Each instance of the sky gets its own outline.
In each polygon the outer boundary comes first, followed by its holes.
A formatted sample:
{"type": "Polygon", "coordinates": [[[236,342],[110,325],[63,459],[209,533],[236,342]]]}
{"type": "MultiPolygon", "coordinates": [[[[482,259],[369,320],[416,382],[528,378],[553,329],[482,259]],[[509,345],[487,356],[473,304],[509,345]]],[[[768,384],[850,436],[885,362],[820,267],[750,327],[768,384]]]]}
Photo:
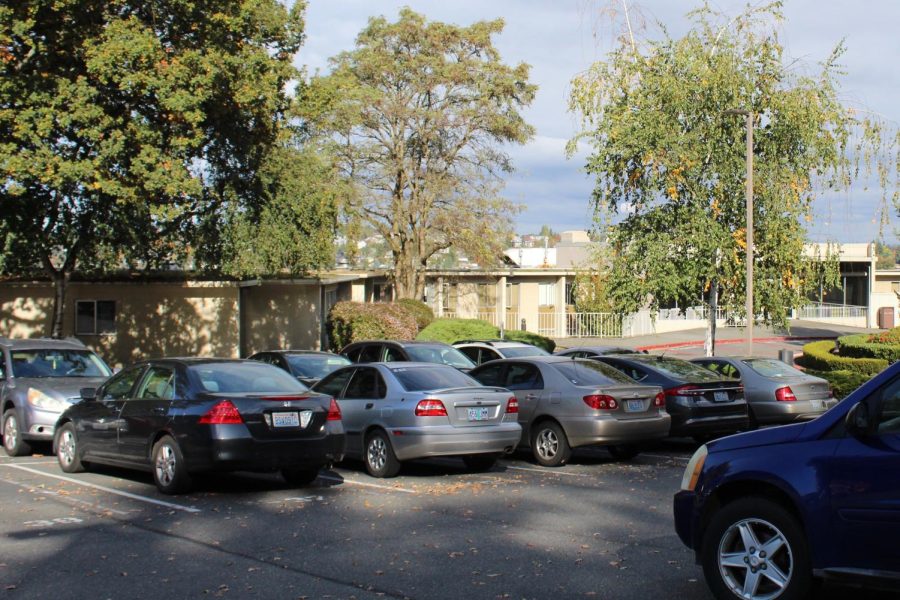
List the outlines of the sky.
{"type": "MultiPolygon", "coordinates": [[[[567,160],[563,148],[578,130],[578,119],[566,110],[570,79],[606,55],[618,32],[600,12],[608,6],[622,7],[622,0],[309,0],[306,28],[307,40],[296,61],[310,72],[328,72],[328,59],[341,51],[353,49],[356,36],[372,16],[382,15],[394,22],[401,7],[407,6],[433,20],[465,25],[477,21],[504,18],[506,28],[493,40],[506,64],[530,63],[532,82],[540,86],[533,104],[523,111],[526,120],[536,128],[536,134],[529,144],[508,149],[517,170],[507,177],[504,196],[526,208],[515,220],[518,233],[537,232],[544,223],[559,231],[590,228],[593,220],[590,199],[593,181],[583,170],[586,152],[567,160]]],[[[900,37],[896,31],[900,18],[900,3],[893,0],[870,0],[862,4],[840,0],[785,0],[784,21],[779,26],[787,57],[813,65],[827,58],[835,45],[843,39],[847,49],[840,62],[847,72],[840,81],[842,99],[846,105],[880,114],[892,126],[900,125],[900,88],[896,60],[900,53],[900,37]]],[[[816,201],[808,228],[811,241],[864,242],[881,237],[889,243],[898,243],[896,207],[888,210],[891,221],[886,227],[878,226],[880,195],[860,184],[845,193],[824,195],[816,201]]],[[[700,3],[682,0],[627,0],[634,26],[646,23],[646,33],[657,34],[656,22],[664,23],[671,36],[678,37],[690,27],[685,14],[700,3]]],[[[712,7],[731,16],[739,15],[748,2],[720,0],[709,2],[712,7]]]]}

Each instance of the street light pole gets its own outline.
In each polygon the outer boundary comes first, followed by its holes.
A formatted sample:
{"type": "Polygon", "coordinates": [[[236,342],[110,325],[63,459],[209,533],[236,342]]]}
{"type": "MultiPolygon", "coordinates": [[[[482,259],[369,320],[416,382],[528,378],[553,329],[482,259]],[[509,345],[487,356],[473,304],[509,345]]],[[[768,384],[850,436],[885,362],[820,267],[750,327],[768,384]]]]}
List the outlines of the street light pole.
{"type": "Polygon", "coordinates": [[[731,109],[724,112],[728,114],[746,116],[746,186],[745,190],[746,204],[746,303],[747,322],[746,324],[747,354],[752,357],[753,347],[754,312],[753,289],[753,266],[754,258],[753,235],[753,137],[754,115],[752,111],[740,109],[731,109]]]}

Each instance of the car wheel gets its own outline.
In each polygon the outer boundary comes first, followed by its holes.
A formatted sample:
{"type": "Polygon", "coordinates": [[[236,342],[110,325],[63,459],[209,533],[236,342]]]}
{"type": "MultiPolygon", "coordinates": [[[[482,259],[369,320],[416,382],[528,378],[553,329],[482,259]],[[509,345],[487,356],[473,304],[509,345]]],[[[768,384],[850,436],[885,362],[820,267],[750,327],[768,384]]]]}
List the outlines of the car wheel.
{"type": "Polygon", "coordinates": [[[3,446],[8,456],[15,457],[31,454],[32,450],[30,445],[26,441],[22,439],[21,431],[15,409],[8,409],[3,416],[3,446]]]}
{"type": "Polygon", "coordinates": [[[80,450],[78,444],[74,425],[70,422],[61,426],[57,431],[54,445],[59,465],[62,470],[67,473],[74,473],[83,472],[85,468],[81,461],[80,450]]]}
{"type": "Polygon", "coordinates": [[[152,450],[152,466],[154,481],[159,491],[165,494],[178,494],[187,492],[191,486],[190,476],[187,470],[183,455],[175,439],[167,435],[156,442],[152,450]]]}
{"type": "Polygon", "coordinates": [[[606,447],[610,454],[614,459],[624,461],[633,459],[640,454],[640,447],[635,444],[622,444],[618,445],[613,445],[606,447]]]}
{"type": "Polygon", "coordinates": [[[319,472],[319,468],[308,468],[304,469],[298,468],[286,468],[281,470],[281,473],[286,482],[294,486],[305,486],[310,484],[317,479],[319,472]]]}
{"type": "Polygon", "coordinates": [[[721,600],[795,600],[806,597],[810,589],[812,578],[811,563],[804,534],[795,517],[779,504],[765,498],[747,497],[726,505],[714,515],[703,537],[701,560],[706,580],[714,595],[721,600]]]}
{"type": "Polygon", "coordinates": [[[385,433],[380,430],[376,430],[367,437],[366,442],[364,460],[367,472],[373,477],[382,478],[388,478],[396,476],[400,469],[401,465],[392,448],[390,441],[385,433]]]}
{"type": "Polygon", "coordinates": [[[535,460],[541,465],[551,467],[563,466],[570,458],[572,451],[564,432],[558,424],[552,421],[543,421],[535,426],[532,431],[531,447],[535,460]]]}
{"type": "Polygon", "coordinates": [[[468,470],[475,472],[482,472],[490,470],[496,463],[499,457],[499,455],[495,453],[490,453],[486,454],[465,455],[462,458],[468,470]]]}

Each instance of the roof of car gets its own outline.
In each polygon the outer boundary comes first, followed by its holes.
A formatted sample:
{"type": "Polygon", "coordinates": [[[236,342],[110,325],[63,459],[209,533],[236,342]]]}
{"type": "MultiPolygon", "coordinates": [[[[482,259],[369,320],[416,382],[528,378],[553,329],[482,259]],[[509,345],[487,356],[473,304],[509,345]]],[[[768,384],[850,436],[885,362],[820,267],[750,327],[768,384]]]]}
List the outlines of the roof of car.
{"type": "Polygon", "coordinates": [[[435,345],[448,346],[444,342],[436,341],[408,340],[407,341],[401,340],[361,340],[347,345],[345,349],[349,347],[365,344],[383,343],[384,344],[394,344],[402,346],[421,345],[435,345]]]}
{"type": "Polygon", "coordinates": [[[553,355],[547,354],[549,355],[536,355],[532,356],[498,359],[486,362],[481,364],[487,364],[505,362],[529,362],[554,363],[560,363],[576,361],[585,361],[590,359],[577,358],[569,356],[553,355]]]}
{"type": "Polygon", "coordinates": [[[340,356],[332,352],[312,350],[286,349],[277,349],[273,350],[264,350],[253,353],[252,356],[265,353],[288,354],[295,354],[293,355],[306,354],[323,355],[340,356]]]}
{"type": "Polygon", "coordinates": [[[507,347],[520,347],[525,346],[532,347],[534,345],[523,342],[508,340],[461,340],[453,343],[454,347],[465,345],[485,345],[491,347],[496,347],[500,348],[507,347]]]}
{"type": "Polygon", "coordinates": [[[20,339],[0,338],[0,344],[7,347],[12,350],[58,349],[74,349],[83,350],[87,349],[84,343],[76,338],[66,338],[62,339],[52,338],[40,338],[20,339]]]}
{"type": "Polygon", "coordinates": [[[618,351],[622,353],[641,353],[641,351],[620,346],[602,345],[593,345],[589,346],[575,346],[559,350],[558,353],[578,351],[589,351],[601,353],[612,351],[618,351]]]}

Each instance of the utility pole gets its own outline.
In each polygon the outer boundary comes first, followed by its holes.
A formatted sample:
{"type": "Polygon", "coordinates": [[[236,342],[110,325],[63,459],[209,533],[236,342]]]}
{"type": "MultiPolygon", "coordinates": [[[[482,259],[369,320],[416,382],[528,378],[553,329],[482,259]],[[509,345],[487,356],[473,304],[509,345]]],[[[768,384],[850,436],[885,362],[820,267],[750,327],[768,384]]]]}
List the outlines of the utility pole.
{"type": "Polygon", "coordinates": [[[753,292],[753,263],[754,259],[753,238],[753,142],[754,112],[740,109],[725,110],[725,114],[746,116],[746,186],[745,190],[746,202],[746,303],[747,322],[746,326],[747,354],[752,357],[753,351],[754,309],[753,292]]]}

